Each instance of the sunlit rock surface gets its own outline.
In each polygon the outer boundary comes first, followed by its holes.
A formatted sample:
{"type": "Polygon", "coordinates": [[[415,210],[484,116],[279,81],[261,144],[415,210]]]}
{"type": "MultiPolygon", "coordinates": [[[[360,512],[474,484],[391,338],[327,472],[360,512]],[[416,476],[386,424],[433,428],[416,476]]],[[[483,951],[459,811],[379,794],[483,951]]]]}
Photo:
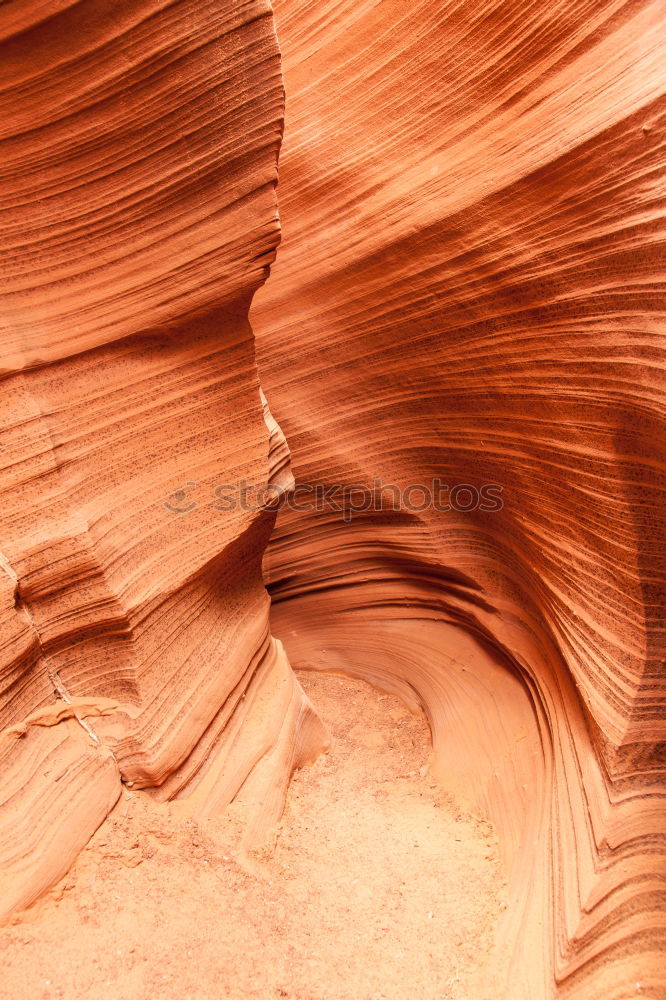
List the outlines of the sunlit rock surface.
{"type": "Polygon", "coordinates": [[[491,818],[501,839],[510,891],[497,949],[511,956],[509,978],[490,994],[517,1000],[658,998],[664,992],[664,578],[663,287],[664,29],[661,5],[637,0],[531,3],[276,0],[281,62],[270,7],[264,0],[82,0],[16,0],[0,6],[0,133],[2,450],[0,454],[0,906],[3,918],[28,904],[60,877],[126,786],[160,798],[182,797],[199,818],[218,812],[242,790],[248,846],[262,842],[279,813],[291,771],[322,748],[326,737],[289,664],[358,674],[424,708],[434,734],[433,770],[447,787],[491,818]],[[279,237],[276,186],[285,81],[288,114],[279,185],[283,240],[278,263],[252,311],[260,371],[247,311],[274,258],[279,237]],[[279,496],[293,485],[298,485],[264,559],[279,496]],[[320,483],[329,491],[315,510],[300,487],[320,483]],[[274,599],[272,639],[262,559],[274,599]]]}
{"type": "Polygon", "coordinates": [[[280,64],[271,9],[264,1],[21,2],[0,8],[3,58],[0,69],[2,208],[2,451],[0,455],[0,588],[3,626],[0,665],[0,909],[5,915],[29,903],[62,874],[119,797],[122,781],[161,796],[202,798],[200,788],[215,786],[199,807],[208,813],[230,801],[244,782],[255,790],[247,837],[260,839],[277,816],[292,768],[320,748],[323,736],[279,644],[271,638],[260,564],[275,512],[220,503],[219,485],[245,480],[256,490],[285,475],[285,441],[262,403],[247,312],[252,294],[265,278],[279,238],[275,186],[284,105],[280,64]]]}
{"type": "Polygon", "coordinates": [[[273,625],[296,665],[352,672],[423,706],[433,728],[436,774],[492,818],[502,839],[511,895],[498,946],[513,953],[506,993],[510,998],[560,995],[590,1000],[662,995],[664,931],[664,459],[663,290],[655,277],[663,270],[664,28],[661,5],[643,2],[445,3],[362,0],[316,3],[275,0],[288,107],[279,186],[283,242],[276,265],[252,312],[262,384],[289,443],[298,484],[389,486],[382,510],[335,511],[341,493],[311,511],[312,493],[301,492],[298,511],[282,511],[267,561],[274,603],[273,625]],[[433,510],[410,484],[468,486],[476,498],[489,483],[501,486],[501,509],[484,509],[457,490],[452,509],[433,510]]]}

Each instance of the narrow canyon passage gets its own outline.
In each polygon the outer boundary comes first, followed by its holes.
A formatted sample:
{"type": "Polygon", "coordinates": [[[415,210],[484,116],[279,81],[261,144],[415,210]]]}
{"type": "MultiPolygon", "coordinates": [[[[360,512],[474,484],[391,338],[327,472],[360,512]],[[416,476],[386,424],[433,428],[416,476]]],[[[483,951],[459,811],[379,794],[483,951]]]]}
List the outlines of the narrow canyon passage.
{"type": "Polygon", "coordinates": [[[300,672],[299,678],[331,732],[331,750],[293,777],[274,853],[251,858],[252,874],[234,860],[234,843],[243,824],[242,797],[225,816],[199,825],[186,816],[186,801],[158,805],[145,794],[126,792],[109,820],[102,826],[65,880],[18,925],[2,929],[0,943],[5,955],[0,996],[77,1000],[143,1000],[147,995],[176,1000],[270,1000],[282,997],[304,1000],[456,1000],[495,996],[491,983],[480,984],[484,966],[497,960],[491,951],[495,925],[505,901],[495,837],[487,824],[457,810],[426,774],[431,742],[425,719],[408,711],[401,702],[360,682],[333,675],[300,672]]]}
{"type": "Polygon", "coordinates": [[[661,1000],[666,996],[666,678],[663,637],[666,600],[666,421],[663,275],[666,90],[663,5],[654,0],[409,0],[18,0],[0,5],[0,218],[0,501],[0,999],[207,1000],[285,997],[304,1000],[661,1000]]]}

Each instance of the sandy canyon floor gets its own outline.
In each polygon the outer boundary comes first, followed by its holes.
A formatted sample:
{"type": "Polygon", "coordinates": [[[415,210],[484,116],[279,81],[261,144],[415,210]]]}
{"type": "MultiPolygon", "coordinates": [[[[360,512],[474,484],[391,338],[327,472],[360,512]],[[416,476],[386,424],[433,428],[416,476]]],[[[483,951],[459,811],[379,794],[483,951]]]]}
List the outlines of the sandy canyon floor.
{"type": "Polygon", "coordinates": [[[241,807],[232,806],[223,818],[200,825],[187,816],[185,803],[159,804],[146,795],[127,792],[62,884],[18,922],[0,931],[3,966],[0,995],[15,1000],[149,1000],[236,1000],[241,998],[311,1000],[475,1000],[494,994],[487,973],[498,961],[491,951],[495,927],[503,905],[504,884],[493,831],[481,820],[459,811],[426,774],[430,743],[426,722],[407,711],[400,702],[361,683],[331,675],[300,673],[299,678],[328,725],[332,738],[330,751],[294,776],[273,853],[239,865],[234,852],[242,820],[241,807]]]}

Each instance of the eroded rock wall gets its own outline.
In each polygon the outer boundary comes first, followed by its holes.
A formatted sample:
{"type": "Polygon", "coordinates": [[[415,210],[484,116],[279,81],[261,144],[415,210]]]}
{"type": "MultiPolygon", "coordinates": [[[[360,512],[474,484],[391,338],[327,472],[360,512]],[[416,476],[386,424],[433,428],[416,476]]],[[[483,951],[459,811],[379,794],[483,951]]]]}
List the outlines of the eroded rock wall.
{"type": "MultiPolygon", "coordinates": [[[[501,835],[511,894],[498,946],[512,954],[507,997],[628,998],[663,991],[664,717],[663,631],[663,297],[655,276],[662,252],[664,63],[659,5],[622,0],[533,4],[360,0],[316,4],[277,0],[290,122],[279,174],[285,238],[277,269],[256,310],[261,381],[293,452],[299,482],[389,484],[382,510],[284,512],[269,554],[276,629],[297,665],[356,673],[425,707],[435,739],[434,768],[445,784],[488,814],[501,835]],[[502,509],[436,510],[413,502],[393,511],[390,497],[436,479],[445,486],[501,486],[502,509]]],[[[270,629],[260,566],[275,514],[219,498],[222,484],[285,488],[291,482],[286,441],[260,390],[247,311],[278,244],[276,168],[283,113],[279,56],[267,2],[18,0],[0,7],[0,170],[2,174],[2,349],[0,763],[0,897],[3,915],[29,903],[62,873],[127,785],[160,797],[186,796],[200,816],[221,808],[241,790],[251,807],[247,843],[259,841],[279,811],[290,770],[322,746],[323,733],[270,629]]]]}
{"type": "Polygon", "coordinates": [[[442,3],[375,0],[317,4],[275,0],[289,114],[279,174],[284,240],[276,267],[253,312],[262,382],[291,448],[298,483],[390,485],[403,497],[412,484],[500,485],[502,509],[459,509],[419,509],[422,493],[392,512],[392,488],[382,509],[344,514],[304,491],[297,511],[283,511],[268,554],[275,628],[297,665],[356,673],[424,707],[434,732],[436,769],[442,780],[491,816],[502,838],[511,895],[499,946],[513,953],[506,996],[535,998],[553,993],[589,1000],[661,995],[665,985],[659,954],[664,945],[664,460],[663,289],[657,279],[663,257],[664,70],[663,11],[650,2],[442,3]]]}
{"type": "Polygon", "coordinates": [[[3,58],[0,73],[2,207],[2,451],[0,455],[0,581],[3,623],[0,662],[0,909],[5,915],[29,903],[62,874],[121,793],[121,781],[161,796],[191,795],[206,812],[223,807],[245,782],[255,790],[248,836],[259,840],[276,817],[291,769],[322,743],[317,722],[268,626],[269,601],[262,583],[261,561],[275,512],[218,503],[219,485],[244,480],[253,488],[289,479],[285,441],[261,398],[247,313],[252,294],[266,277],[279,237],[275,189],[283,110],[280,63],[270,5],[262,0],[244,2],[139,0],[134,3],[19,0],[0,9],[3,58]]]}

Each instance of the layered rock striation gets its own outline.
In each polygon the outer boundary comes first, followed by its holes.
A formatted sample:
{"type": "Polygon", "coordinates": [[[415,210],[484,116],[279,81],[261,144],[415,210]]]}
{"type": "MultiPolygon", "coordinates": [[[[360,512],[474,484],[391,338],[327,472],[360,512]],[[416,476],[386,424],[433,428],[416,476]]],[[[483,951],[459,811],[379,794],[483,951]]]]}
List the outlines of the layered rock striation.
{"type": "Polygon", "coordinates": [[[247,806],[246,846],[261,843],[279,814],[290,773],[325,744],[325,733],[289,665],[354,673],[424,709],[433,732],[433,771],[452,792],[491,818],[500,836],[510,890],[497,948],[510,958],[508,978],[491,995],[611,1000],[660,995],[664,989],[664,544],[663,165],[666,110],[661,7],[646,0],[535,3],[374,0],[275,3],[283,64],[266,0],[17,1],[0,7],[0,212],[2,217],[0,531],[0,905],[3,918],[29,904],[62,875],[126,787],[164,799],[182,798],[202,818],[240,798],[247,806]],[[277,267],[253,310],[259,369],[247,311],[274,258],[279,235],[276,189],[285,81],[289,122],[279,170],[284,241],[277,267]],[[278,497],[293,487],[289,448],[297,483],[269,545],[278,497]]]}
{"type": "Polygon", "coordinates": [[[268,625],[269,600],[262,583],[261,561],[275,515],[271,505],[223,502],[221,488],[242,481],[257,493],[276,478],[288,485],[284,439],[261,398],[247,313],[252,294],[266,277],[279,237],[275,189],[283,110],[283,87],[271,9],[263,0],[232,2],[143,0],[127,5],[104,0],[21,2],[0,10],[3,59],[0,72],[2,205],[2,451],[0,455],[0,580],[3,622],[0,661],[0,908],[4,916],[28,904],[63,873],[126,786],[164,797],[190,796],[205,813],[221,808],[243,787],[252,790],[247,843],[259,842],[278,815],[290,771],[323,743],[319,725],[268,625]]]}
{"type": "Polygon", "coordinates": [[[407,3],[370,0],[317,4],[276,0],[289,115],[280,166],[280,206],[284,240],[274,272],[252,311],[262,383],[290,444],[301,500],[282,512],[267,558],[275,629],[296,665],[357,674],[425,709],[434,735],[434,769],[445,783],[493,819],[502,840],[511,900],[501,930],[500,949],[512,953],[506,996],[534,998],[554,993],[589,1000],[661,995],[663,990],[665,813],[664,806],[664,462],[663,243],[665,86],[662,12],[653,3],[407,3]]]}

